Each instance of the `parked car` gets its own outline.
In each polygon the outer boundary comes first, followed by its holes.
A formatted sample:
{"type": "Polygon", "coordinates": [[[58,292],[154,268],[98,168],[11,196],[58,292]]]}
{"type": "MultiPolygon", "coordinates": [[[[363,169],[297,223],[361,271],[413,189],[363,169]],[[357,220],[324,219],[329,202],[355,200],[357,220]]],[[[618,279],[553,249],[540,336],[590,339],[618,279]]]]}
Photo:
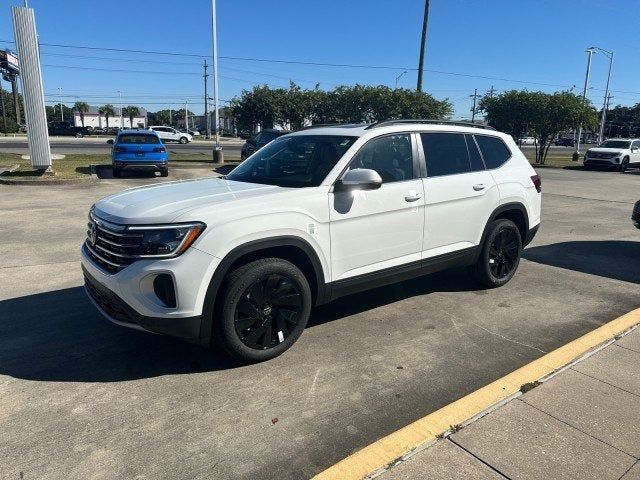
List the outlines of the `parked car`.
{"type": "Polygon", "coordinates": [[[168,154],[159,136],[156,132],[142,129],[136,130],[137,129],[129,130],[123,129],[118,134],[115,140],[111,139],[106,142],[113,144],[112,151],[112,160],[113,176],[118,179],[123,171],[158,171],[162,177],[168,177],[168,154]]]}
{"type": "Polygon", "coordinates": [[[201,135],[199,131],[195,129],[180,129],[182,130],[178,130],[182,133],[186,133],[192,136],[199,136],[201,135]]]}
{"type": "Polygon", "coordinates": [[[48,123],[48,131],[49,135],[54,136],[74,136],[80,138],[86,135],[88,135],[91,133],[87,127],[75,126],[69,122],[57,121],[53,121],[48,123]]]}
{"type": "Polygon", "coordinates": [[[533,145],[537,142],[536,141],[535,137],[523,137],[518,140],[518,144],[521,145],[533,145]]]}
{"type": "Polygon", "coordinates": [[[92,131],[90,132],[94,135],[102,135],[106,134],[106,129],[102,127],[93,127],[92,131]]]}
{"type": "Polygon", "coordinates": [[[565,137],[561,137],[563,138],[558,138],[555,142],[556,147],[557,146],[575,146],[575,142],[574,142],[573,138],[565,137]]]}
{"type": "Polygon", "coordinates": [[[635,203],[634,208],[632,213],[632,217],[631,217],[635,227],[639,229],[640,229],[640,200],[635,203]]]}
{"type": "Polygon", "coordinates": [[[192,141],[192,135],[188,133],[183,133],[178,130],[171,127],[165,126],[150,126],[149,130],[155,131],[163,142],[167,142],[171,141],[178,142],[182,144],[186,144],[192,141]]]}
{"type": "Polygon", "coordinates": [[[605,141],[597,147],[588,149],[585,153],[583,163],[585,168],[589,168],[593,166],[599,166],[614,167],[625,173],[629,168],[640,167],[640,139],[610,139],[605,141]]]}
{"type": "Polygon", "coordinates": [[[212,342],[242,361],[252,362],[270,359],[290,348],[304,330],[312,307],[352,293],[456,266],[466,266],[479,283],[488,288],[504,286],[515,274],[523,247],[531,241],[540,225],[541,181],[510,135],[468,124],[449,124],[395,120],[367,126],[328,126],[301,130],[276,139],[225,176],[169,183],[127,190],[98,201],[89,211],[89,233],[80,253],[87,291],[97,308],[116,324],[181,337],[207,346],[212,342]]]}
{"type": "Polygon", "coordinates": [[[251,137],[244,143],[241,149],[241,161],[243,161],[255,152],[275,139],[290,132],[274,129],[264,129],[251,137]]]}

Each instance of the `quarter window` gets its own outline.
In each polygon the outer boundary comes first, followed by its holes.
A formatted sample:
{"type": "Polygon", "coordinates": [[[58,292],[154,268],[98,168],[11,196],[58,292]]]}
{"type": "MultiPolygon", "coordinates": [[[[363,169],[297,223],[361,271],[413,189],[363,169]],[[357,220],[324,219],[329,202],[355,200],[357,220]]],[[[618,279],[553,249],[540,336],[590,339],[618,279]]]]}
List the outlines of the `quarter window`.
{"type": "Polygon", "coordinates": [[[414,179],[414,172],[412,148],[409,134],[397,134],[384,136],[372,139],[361,148],[353,159],[349,167],[351,169],[371,169],[376,171],[382,179],[383,183],[388,183],[414,179]]]}
{"type": "Polygon", "coordinates": [[[483,135],[475,135],[475,138],[478,144],[486,165],[487,169],[494,169],[499,167],[508,161],[511,156],[511,152],[500,138],[483,135]]]}
{"type": "Polygon", "coordinates": [[[429,133],[420,135],[423,147],[427,169],[427,177],[435,177],[454,174],[467,173],[471,171],[471,166],[466,142],[463,134],[451,133],[429,133]]]}

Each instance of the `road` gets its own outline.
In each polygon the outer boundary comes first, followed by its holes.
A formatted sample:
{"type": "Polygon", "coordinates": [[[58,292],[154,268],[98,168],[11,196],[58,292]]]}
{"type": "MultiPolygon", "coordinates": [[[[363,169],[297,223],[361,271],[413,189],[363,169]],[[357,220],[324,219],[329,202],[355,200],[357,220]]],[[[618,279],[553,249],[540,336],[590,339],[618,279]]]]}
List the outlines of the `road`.
{"type": "Polygon", "coordinates": [[[309,477],[367,444],[463,396],[637,306],[640,277],[640,231],[632,227],[629,216],[637,196],[640,174],[543,169],[543,228],[526,252],[518,273],[506,287],[492,290],[479,289],[462,270],[450,271],[347,297],[317,309],[301,339],[283,356],[265,363],[243,367],[216,353],[169,338],[109,325],[93,308],[82,292],[78,250],[85,234],[87,209],[95,199],[129,186],[159,179],[109,180],[94,184],[50,187],[0,186],[0,239],[5,253],[0,259],[0,478],[47,478],[296,479],[309,477]]]}
{"type": "MultiPolygon", "coordinates": [[[[111,151],[111,145],[107,144],[106,139],[86,138],[80,139],[59,137],[51,139],[51,151],[55,154],[109,154],[111,151]]],[[[194,154],[207,153],[211,152],[213,145],[213,141],[205,141],[197,140],[187,144],[183,145],[176,143],[167,143],[166,146],[170,153],[190,153],[194,154]]],[[[22,138],[4,138],[0,137],[0,153],[13,153],[23,155],[28,154],[28,147],[26,139],[22,138]]],[[[225,153],[235,154],[239,156],[242,142],[236,140],[230,141],[225,139],[222,143],[225,153]]]]}

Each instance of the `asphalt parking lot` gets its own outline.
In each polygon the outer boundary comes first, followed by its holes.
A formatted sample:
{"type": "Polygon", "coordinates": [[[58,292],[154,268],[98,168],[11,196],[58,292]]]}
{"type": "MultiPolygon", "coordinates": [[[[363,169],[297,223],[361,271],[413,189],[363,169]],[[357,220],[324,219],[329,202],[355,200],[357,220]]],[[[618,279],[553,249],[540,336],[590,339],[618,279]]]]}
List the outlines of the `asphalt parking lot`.
{"type": "Polygon", "coordinates": [[[640,197],[640,174],[546,169],[539,171],[543,179],[543,224],[536,240],[526,249],[519,271],[506,287],[490,291],[479,289],[462,270],[449,271],[341,299],[316,310],[304,334],[292,349],[272,362],[241,367],[217,353],[165,337],[133,331],[111,325],[96,312],[83,293],[79,257],[89,207],[96,199],[123,188],[161,180],[145,178],[102,181],[88,185],[48,186],[0,186],[0,353],[0,478],[92,478],[307,478],[373,441],[461,397],[639,305],[640,264],[640,232],[629,221],[633,203],[640,197]]]}

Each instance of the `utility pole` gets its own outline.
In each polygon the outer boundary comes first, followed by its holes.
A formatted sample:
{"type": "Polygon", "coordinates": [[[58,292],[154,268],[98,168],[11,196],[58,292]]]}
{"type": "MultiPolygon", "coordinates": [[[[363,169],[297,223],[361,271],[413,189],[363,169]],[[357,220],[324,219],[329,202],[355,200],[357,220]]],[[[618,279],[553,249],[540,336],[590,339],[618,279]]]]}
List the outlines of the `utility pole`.
{"type": "Polygon", "coordinates": [[[470,95],[471,98],[473,98],[472,117],[472,123],[475,123],[476,106],[476,102],[478,97],[477,88],[476,88],[473,95],[470,95]]]}
{"type": "Polygon", "coordinates": [[[487,93],[487,94],[489,98],[492,98],[496,90],[495,91],[493,84],[487,93]]]}
{"type": "Polygon", "coordinates": [[[219,104],[218,100],[219,90],[218,67],[218,56],[217,33],[217,23],[216,0],[211,0],[212,44],[213,75],[214,105],[214,112],[215,145],[213,151],[213,160],[217,163],[224,163],[224,155],[219,140],[219,104]]]}
{"type": "MultiPolygon", "coordinates": [[[[586,95],[587,91],[591,65],[592,57],[595,53],[595,50],[592,46],[585,51],[588,55],[587,67],[586,72],[585,79],[582,96],[583,104],[586,102],[586,95]]],[[[578,161],[579,156],[580,152],[580,146],[582,131],[582,123],[580,123],[579,126],[576,144],[576,149],[573,155],[573,161],[578,161]]]]}
{"type": "Polygon", "coordinates": [[[185,128],[188,132],[188,101],[185,101],[185,118],[184,116],[185,124],[185,128]]]}
{"type": "Polygon", "coordinates": [[[211,134],[211,126],[210,117],[208,111],[208,95],[207,90],[208,78],[207,69],[208,67],[206,58],[204,60],[204,76],[203,74],[204,80],[204,110],[206,125],[206,139],[209,139],[211,134]]]}
{"type": "Polygon", "coordinates": [[[119,101],[119,110],[120,124],[120,128],[124,128],[123,116],[122,111],[122,93],[119,89],[117,92],[118,93],[119,101]]]}
{"type": "Polygon", "coordinates": [[[62,102],[62,88],[60,87],[58,87],[59,98],[61,117],[61,121],[64,121],[64,112],[62,102]]]}
{"type": "Polygon", "coordinates": [[[0,81],[0,95],[2,111],[4,130],[4,136],[8,135],[6,112],[5,108],[4,95],[1,83],[1,78],[0,81]]]}
{"type": "Polygon", "coordinates": [[[169,126],[172,126],[172,107],[170,103],[169,108],[169,126]]]}
{"type": "Polygon", "coordinates": [[[430,0],[425,0],[425,5],[423,21],[420,50],[418,71],[417,86],[417,91],[422,93],[423,76],[424,58],[426,38],[427,29],[429,12],[430,4],[430,0]]]}
{"type": "Polygon", "coordinates": [[[395,78],[395,84],[394,89],[397,89],[399,79],[404,75],[408,73],[406,70],[399,75],[395,78]]]}

